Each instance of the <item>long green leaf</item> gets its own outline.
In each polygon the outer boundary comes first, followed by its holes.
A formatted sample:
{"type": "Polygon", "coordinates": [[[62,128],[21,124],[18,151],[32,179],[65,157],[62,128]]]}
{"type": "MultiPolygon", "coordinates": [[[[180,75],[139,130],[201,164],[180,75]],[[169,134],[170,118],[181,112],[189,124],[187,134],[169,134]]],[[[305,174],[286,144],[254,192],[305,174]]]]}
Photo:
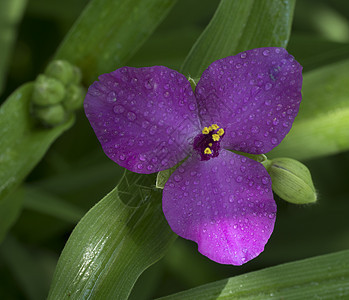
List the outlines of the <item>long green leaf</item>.
{"type": "Polygon", "coordinates": [[[20,190],[18,193],[16,190],[16,192],[3,199],[0,203],[0,243],[1,244],[7,233],[19,216],[22,208],[23,196],[20,190]]]}
{"type": "Polygon", "coordinates": [[[63,42],[56,55],[56,59],[65,59],[78,66],[82,71],[85,83],[89,84],[96,79],[100,74],[112,71],[119,67],[123,66],[128,59],[133,55],[167,14],[177,0],[92,0],[86,8],[69,33],[63,42]]]}
{"type": "Polygon", "coordinates": [[[209,64],[218,59],[236,54],[242,51],[254,48],[271,46],[286,47],[290,33],[292,22],[293,12],[295,4],[295,0],[288,1],[270,0],[222,0],[213,18],[192,49],[185,61],[182,70],[185,75],[189,74],[194,78],[200,77],[203,71],[207,68],[209,64]]]}
{"type": "Polygon", "coordinates": [[[161,298],[162,300],[188,299],[193,300],[198,299],[268,299],[272,298],[279,299],[348,299],[349,295],[349,250],[307,259],[295,262],[284,264],[220,281],[205,285],[173,295],[161,298]]]}
{"type": "Polygon", "coordinates": [[[39,255],[33,251],[30,251],[25,245],[20,243],[17,239],[12,236],[8,236],[0,248],[0,255],[15,279],[17,283],[26,296],[26,299],[35,300],[40,299],[44,299],[47,293],[51,274],[48,274],[47,269],[47,265],[43,267],[44,260],[52,260],[42,253],[39,255]]]}
{"type": "Polygon", "coordinates": [[[12,93],[6,101],[0,108],[0,198],[0,202],[11,192],[16,188],[41,159],[55,139],[73,124],[74,118],[70,118],[66,123],[51,129],[40,127],[30,115],[30,99],[32,94],[33,86],[32,82],[22,86],[12,93]]]}
{"type": "Polygon", "coordinates": [[[9,59],[11,52],[16,36],[16,32],[17,26],[21,19],[27,2],[27,0],[2,0],[0,3],[0,96],[3,90],[5,75],[10,59],[9,59]]]}
{"type": "Polygon", "coordinates": [[[161,207],[161,193],[149,187],[155,183],[155,176],[149,176],[134,174],[127,171],[119,185],[93,208],[87,213],[74,230],[63,251],[59,261],[49,295],[49,299],[80,299],[86,297],[90,299],[127,299],[136,280],[145,269],[162,257],[165,251],[175,239],[175,237],[164,218],[161,207]]]}
{"type": "Polygon", "coordinates": [[[334,64],[309,72],[304,75],[303,92],[303,99],[301,104],[299,113],[290,132],[278,147],[270,152],[271,157],[276,157],[287,156],[302,160],[338,153],[349,149],[349,59],[341,62],[334,64]]]}

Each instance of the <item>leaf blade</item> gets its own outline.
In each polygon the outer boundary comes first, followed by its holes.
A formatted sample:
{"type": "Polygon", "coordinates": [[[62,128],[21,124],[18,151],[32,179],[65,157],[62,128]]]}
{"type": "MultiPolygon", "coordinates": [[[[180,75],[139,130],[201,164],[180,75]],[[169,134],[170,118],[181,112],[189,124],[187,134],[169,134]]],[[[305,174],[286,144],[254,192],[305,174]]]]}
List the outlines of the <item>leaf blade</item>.
{"type": "Polygon", "coordinates": [[[56,59],[66,59],[80,68],[84,76],[84,82],[88,85],[100,75],[100,74],[110,72],[124,65],[127,60],[133,55],[167,14],[177,0],[152,0],[148,1],[132,0],[93,0],[88,5],[82,14],[66,37],[56,54],[56,59]]]}
{"type": "Polygon", "coordinates": [[[80,299],[83,295],[88,294],[90,299],[126,299],[139,275],[148,267],[163,256],[164,252],[176,238],[168,226],[161,209],[161,193],[146,188],[151,182],[155,182],[155,177],[133,174],[127,171],[125,176],[119,185],[93,208],[87,213],[74,230],[63,252],[59,261],[49,295],[49,299],[80,299]],[[137,195],[133,200],[128,197],[133,192],[138,186],[137,195]],[[134,206],[134,208],[124,203],[129,200],[134,206]],[[144,195],[143,188],[151,194],[144,195]]]}
{"type": "Polygon", "coordinates": [[[272,297],[283,299],[310,299],[316,297],[323,299],[344,299],[348,297],[349,293],[349,250],[339,252],[316,257],[280,265],[253,272],[208,284],[186,291],[158,299],[168,300],[183,299],[230,299],[238,297],[240,299],[268,299],[272,297]]]}
{"type": "Polygon", "coordinates": [[[185,75],[189,74],[194,78],[200,77],[202,72],[207,68],[209,64],[218,59],[236,54],[240,52],[254,48],[275,46],[282,47],[286,47],[290,33],[292,22],[295,0],[289,1],[257,1],[251,0],[245,1],[241,0],[237,1],[222,0],[212,20],[195,44],[188,55],[181,69],[185,75]]]}

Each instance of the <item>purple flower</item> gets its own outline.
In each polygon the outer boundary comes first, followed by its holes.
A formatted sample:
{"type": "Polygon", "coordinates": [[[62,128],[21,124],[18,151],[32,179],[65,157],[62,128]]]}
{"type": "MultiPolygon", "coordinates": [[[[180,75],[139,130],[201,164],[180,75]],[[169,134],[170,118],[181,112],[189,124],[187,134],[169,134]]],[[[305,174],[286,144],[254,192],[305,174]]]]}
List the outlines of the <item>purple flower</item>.
{"type": "Polygon", "coordinates": [[[107,156],[120,165],[134,172],[148,174],[167,169],[187,158],[172,174],[163,190],[163,211],[172,230],[182,237],[197,242],[200,252],[216,262],[227,264],[240,265],[252,259],[261,253],[273,230],[276,214],[276,206],[272,193],[270,177],[262,164],[227,150],[232,150],[255,154],[266,153],[279,144],[289,131],[297,114],[301,100],[302,68],[285,49],[269,47],[251,50],[215,61],[203,73],[194,94],[188,81],[182,74],[162,66],[143,68],[124,67],[108,74],[103,74],[89,88],[84,105],[86,114],[107,156]]]}

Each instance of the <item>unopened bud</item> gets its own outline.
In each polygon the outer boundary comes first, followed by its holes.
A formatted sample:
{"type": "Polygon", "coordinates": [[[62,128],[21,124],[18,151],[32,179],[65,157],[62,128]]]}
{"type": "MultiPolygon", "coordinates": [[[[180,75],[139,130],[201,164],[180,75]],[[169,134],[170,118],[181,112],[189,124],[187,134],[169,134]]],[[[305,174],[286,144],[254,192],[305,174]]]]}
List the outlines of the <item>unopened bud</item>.
{"type": "Polygon", "coordinates": [[[50,77],[54,78],[60,81],[65,85],[72,84],[76,84],[80,83],[81,77],[81,73],[79,69],[74,66],[72,66],[69,62],[62,60],[55,60],[50,63],[47,67],[45,71],[45,74],[50,77]]]}
{"type": "Polygon", "coordinates": [[[278,158],[272,160],[268,170],[272,180],[272,188],[275,193],[279,196],[286,201],[297,204],[305,204],[312,203],[316,202],[317,198],[316,192],[313,184],[310,172],[307,167],[298,161],[288,158],[278,158]]]}
{"type": "Polygon", "coordinates": [[[33,93],[32,98],[32,102],[39,106],[46,106],[58,103],[62,101],[65,95],[65,87],[61,82],[56,79],[48,77],[44,75],[39,75],[35,81],[33,93]]]}
{"type": "Polygon", "coordinates": [[[79,86],[75,85],[69,85],[66,89],[66,95],[62,103],[65,109],[69,111],[73,111],[81,107],[84,99],[84,93],[83,89],[79,86]]]}
{"type": "Polygon", "coordinates": [[[55,105],[44,107],[40,107],[38,106],[34,107],[34,114],[37,119],[43,124],[46,126],[51,127],[56,126],[62,123],[66,120],[66,114],[64,109],[62,105],[61,104],[57,104],[55,105]]]}

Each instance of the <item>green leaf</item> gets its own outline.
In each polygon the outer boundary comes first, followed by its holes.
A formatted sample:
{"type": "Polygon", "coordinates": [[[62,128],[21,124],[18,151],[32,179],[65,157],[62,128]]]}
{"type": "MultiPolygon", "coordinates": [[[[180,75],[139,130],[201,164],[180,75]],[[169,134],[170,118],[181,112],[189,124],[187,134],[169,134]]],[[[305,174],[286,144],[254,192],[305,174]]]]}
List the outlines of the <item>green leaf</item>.
{"type": "Polygon", "coordinates": [[[349,250],[316,257],[277,266],[219,281],[205,285],[173,295],[161,298],[162,300],[187,299],[193,300],[198,299],[268,299],[272,298],[281,299],[348,299],[349,295],[349,250]]]}
{"type": "Polygon", "coordinates": [[[218,59],[236,54],[243,51],[255,48],[273,46],[286,47],[290,33],[292,22],[293,12],[295,4],[295,0],[288,1],[270,0],[222,0],[215,14],[210,23],[195,44],[188,55],[182,68],[183,73],[194,78],[200,77],[203,71],[214,61],[218,59]]]}
{"type": "Polygon", "coordinates": [[[127,171],[118,186],[87,213],[74,230],[65,247],[59,260],[49,295],[49,299],[80,299],[87,296],[91,299],[127,299],[136,280],[144,270],[162,257],[175,238],[164,217],[161,206],[161,191],[150,187],[155,183],[155,175],[144,176],[127,171]]]}
{"type": "Polygon", "coordinates": [[[42,158],[49,147],[58,136],[73,124],[74,118],[72,117],[65,123],[51,129],[41,127],[36,124],[34,119],[30,115],[30,100],[33,89],[33,83],[29,83],[22,86],[12,93],[6,101],[0,108],[0,198],[0,202],[16,188],[42,158]]]}
{"type": "Polygon", "coordinates": [[[0,201],[0,221],[1,219],[0,226],[0,245],[7,233],[19,216],[22,208],[23,196],[21,192],[22,191],[16,191],[16,192],[4,198],[3,201],[0,201]]]}
{"type": "Polygon", "coordinates": [[[337,62],[344,60],[348,58],[349,47],[349,43],[342,43],[325,40],[325,39],[320,37],[308,34],[292,34],[287,49],[297,60],[303,67],[304,73],[309,71],[325,65],[337,62]]]}
{"type": "Polygon", "coordinates": [[[297,116],[290,132],[278,147],[269,152],[271,157],[290,157],[301,160],[324,156],[338,153],[349,149],[349,88],[348,84],[349,80],[349,59],[341,62],[317,69],[304,75],[303,88],[303,98],[298,116],[297,116]]]}
{"type": "Polygon", "coordinates": [[[100,74],[110,72],[123,65],[138,49],[149,36],[170,10],[176,1],[174,0],[150,0],[146,1],[138,0],[92,0],[88,5],[82,14],[64,40],[56,55],[56,59],[65,59],[80,68],[83,74],[85,83],[89,84],[96,79],[100,74]]]}
{"type": "Polygon", "coordinates": [[[31,250],[31,251],[12,236],[8,236],[0,248],[0,255],[16,280],[17,284],[24,292],[26,296],[26,299],[34,300],[39,299],[44,299],[47,294],[51,274],[48,274],[47,270],[47,265],[43,266],[47,260],[51,260],[48,256],[43,253],[38,254],[31,250]]]}
{"type": "Polygon", "coordinates": [[[4,86],[4,82],[8,65],[10,60],[10,56],[12,49],[16,36],[16,32],[17,26],[21,19],[27,2],[27,0],[1,0],[0,5],[0,93],[1,95],[4,86]]]}
{"type": "Polygon", "coordinates": [[[74,224],[78,222],[84,215],[84,211],[78,207],[65,201],[54,195],[38,188],[28,186],[24,185],[21,189],[24,195],[24,201],[23,205],[25,209],[31,210],[69,222],[74,224]]]}

